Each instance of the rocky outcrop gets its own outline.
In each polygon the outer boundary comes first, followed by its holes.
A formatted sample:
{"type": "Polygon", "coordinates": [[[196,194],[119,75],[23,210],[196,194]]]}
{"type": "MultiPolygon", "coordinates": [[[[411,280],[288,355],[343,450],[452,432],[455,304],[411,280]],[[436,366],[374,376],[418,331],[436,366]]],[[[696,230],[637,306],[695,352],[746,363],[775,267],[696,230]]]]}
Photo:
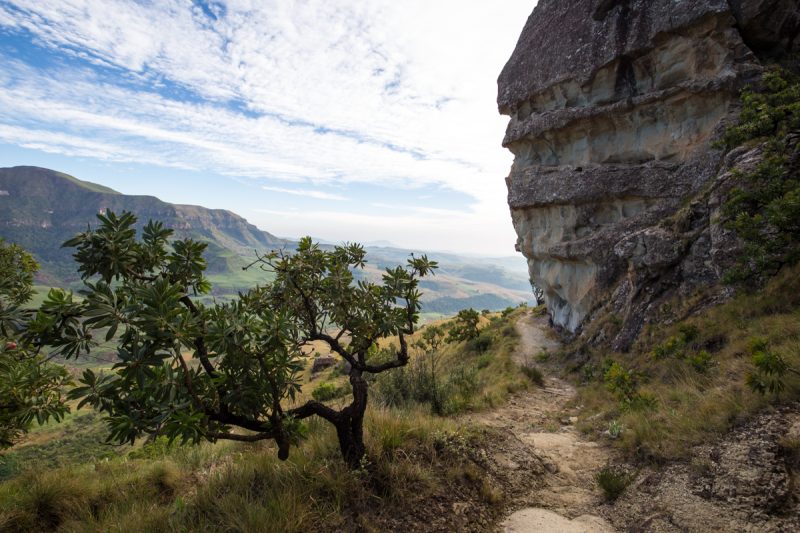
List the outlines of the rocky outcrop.
{"type": "Polygon", "coordinates": [[[754,154],[738,153],[727,156],[713,148],[713,142],[736,113],[740,88],[761,73],[760,55],[798,50],[799,0],[540,0],[524,29],[514,53],[499,77],[499,111],[511,117],[503,144],[516,156],[507,182],[512,219],[518,235],[518,249],[528,258],[531,281],[543,290],[553,324],[574,333],[600,312],[619,316],[623,324],[613,340],[616,349],[627,349],[659,300],[718,280],[737,243],[716,222],[731,167],[754,154]]]}
{"type": "Polygon", "coordinates": [[[772,410],[766,410],[745,424],[735,428],[715,442],[696,446],[690,450],[691,460],[641,468],[634,483],[615,504],[612,513],[613,524],[620,531],[674,532],[691,531],[784,532],[800,530],[800,476],[798,446],[800,431],[800,415],[797,404],[772,410]]]}

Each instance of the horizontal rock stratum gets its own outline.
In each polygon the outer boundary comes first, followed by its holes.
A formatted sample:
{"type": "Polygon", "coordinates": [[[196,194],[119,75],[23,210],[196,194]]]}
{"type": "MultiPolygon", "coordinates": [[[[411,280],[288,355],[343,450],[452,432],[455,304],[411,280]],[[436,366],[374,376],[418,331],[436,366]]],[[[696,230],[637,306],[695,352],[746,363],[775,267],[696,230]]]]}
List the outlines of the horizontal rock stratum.
{"type": "Polygon", "coordinates": [[[800,10],[797,0],[540,0],[527,22],[516,47],[498,80],[498,107],[510,120],[503,144],[516,156],[507,182],[509,204],[518,239],[518,249],[527,257],[532,282],[543,290],[553,324],[575,333],[601,311],[625,324],[613,335],[616,349],[627,349],[659,299],[717,282],[737,243],[716,223],[722,189],[731,168],[754,154],[725,155],[712,145],[737,112],[739,90],[762,72],[761,58],[799,49],[800,10]]]}

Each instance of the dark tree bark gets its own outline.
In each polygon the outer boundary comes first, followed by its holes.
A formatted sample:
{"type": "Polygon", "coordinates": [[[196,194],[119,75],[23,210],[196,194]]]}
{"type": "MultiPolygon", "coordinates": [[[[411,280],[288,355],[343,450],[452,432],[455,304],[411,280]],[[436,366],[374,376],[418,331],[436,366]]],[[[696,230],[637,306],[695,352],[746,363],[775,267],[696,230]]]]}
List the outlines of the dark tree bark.
{"type": "Polygon", "coordinates": [[[360,370],[352,368],[350,374],[350,381],[353,392],[353,402],[339,413],[339,419],[336,423],[337,435],[342,456],[347,464],[352,468],[359,468],[366,451],[364,440],[364,420],[368,399],[368,385],[360,370]]]}

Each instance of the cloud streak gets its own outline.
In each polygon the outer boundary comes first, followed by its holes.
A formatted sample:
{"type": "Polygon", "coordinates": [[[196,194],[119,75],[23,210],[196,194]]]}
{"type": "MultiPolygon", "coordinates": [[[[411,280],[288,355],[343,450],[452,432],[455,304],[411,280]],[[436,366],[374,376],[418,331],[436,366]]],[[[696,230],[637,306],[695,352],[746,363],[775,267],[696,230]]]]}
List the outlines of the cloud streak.
{"type": "Polygon", "coordinates": [[[294,189],[271,186],[262,186],[263,190],[304,197],[322,200],[339,201],[347,201],[347,199],[343,196],[322,191],[307,189],[294,189]]]}

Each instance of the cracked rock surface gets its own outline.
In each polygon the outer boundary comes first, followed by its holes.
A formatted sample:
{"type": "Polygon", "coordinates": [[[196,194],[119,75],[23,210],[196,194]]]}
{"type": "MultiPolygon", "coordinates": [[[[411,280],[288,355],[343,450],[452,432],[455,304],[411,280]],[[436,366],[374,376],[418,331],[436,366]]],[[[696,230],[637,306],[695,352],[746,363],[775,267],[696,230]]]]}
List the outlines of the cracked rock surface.
{"type": "Polygon", "coordinates": [[[617,349],[626,351],[661,300],[716,283],[734,255],[737,243],[717,222],[722,195],[730,188],[731,169],[758,157],[758,152],[724,154],[712,146],[726,126],[737,116],[739,90],[762,72],[762,58],[799,50],[800,0],[540,0],[527,22],[516,47],[498,80],[498,106],[510,119],[503,143],[516,157],[507,180],[509,205],[520,251],[527,257],[532,281],[543,290],[553,325],[574,333],[600,314],[615,314],[623,323],[608,341],[617,349]]]}

